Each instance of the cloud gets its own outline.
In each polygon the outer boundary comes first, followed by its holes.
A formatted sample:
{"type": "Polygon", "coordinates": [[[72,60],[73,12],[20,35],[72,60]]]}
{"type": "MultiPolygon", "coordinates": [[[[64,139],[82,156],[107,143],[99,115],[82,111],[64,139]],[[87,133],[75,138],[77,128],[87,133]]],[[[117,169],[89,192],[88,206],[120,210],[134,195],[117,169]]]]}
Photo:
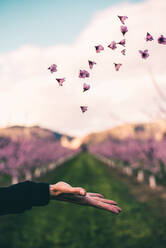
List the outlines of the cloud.
{"type": "Polygon", "coordinates": [[[109,128],[118,124],[120,119],[127,121],[142,121],[147,120],[147,116],[142,113],[142,109],[148,110],[146,106],[152,106],[148,109],[153,112],[154,98],[158,96],[154,89],[149,72],[151,70],[162,89],[166,89],[165,52],[166,46],[157,44],[157,38],[162,34],[166,35],[165,30],[166,4],[166,0],[148,0],[140,3],[125,3],[114,6],[96,14],[92,19],[88,26],[80,34],[72,45],[65,45],[61,44],[57,46],[43,48],[31,45],[25,45],[12,52],[0,55],[0,104],[1,126],[17,124],[25,124],[29,125],[38,124],[55,130],[73,135],[83,135],[93,131],[97,131],[109,128]],[[126,21],[129,31],[126,35],[126,47],[127,51],[126,56],[122,56],[120,47],[115,52],[106,47],[113,40],[120,41],[123,37],[120,32],[120,28],[121,24],[117,16],[124,14],[130,18],[126,21]],[[78,78],[78,73],[81,68],[90,71],[90,77],[86,80],[78,78]],[[145,61],[142,60],[137,50],[149,49],[150,57],[145,61]],[[58,71],[52,75],[47,69],[52,62],[58,65],[58,71]],[[105,50],[99,54],[95,53],[94,46],[100,43],[104,45],[105,50]],[[55,79],[57,77],[67,77],[63,87],[59,87],[55,79]],[[91,90],[83,94],[82,89],[83,82],[87,82],[91,84],[91,90]],[[156,41],[148,42],[145,41],[146,32],[150,32],[154,37],[156,41]],[[88,67],[88,59],[96,61],[97,64],[91,72],[88,67]],[[80,109],[80,105],[88,105],[88,111],[82,115],[80,109]],[[114,68],[113,62],[123,64],[118,73],[114,68]]]}

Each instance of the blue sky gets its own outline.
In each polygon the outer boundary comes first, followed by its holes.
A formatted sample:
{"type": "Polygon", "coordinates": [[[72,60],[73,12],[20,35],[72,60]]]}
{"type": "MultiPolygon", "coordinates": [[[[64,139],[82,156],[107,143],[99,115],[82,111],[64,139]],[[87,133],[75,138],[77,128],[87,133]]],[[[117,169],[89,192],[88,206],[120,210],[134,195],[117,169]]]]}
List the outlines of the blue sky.
{"type": "MultiPolygon", "coordinates": [[[[72,43],[74,40],[89,22],[95,13],[104,9],[109,6],[114,5],[121,2],[127,2],[124,0],[81,0],[83,1],[73,0],[8,0],[0,0],[0,12],[1,34],[1,40],[0,53],[2,53],[14,50],[21,46],[25,44],[31,44],[43,46],[49,46],[55,45],[59,43],[72,43]]],[[[128,0],[128,2],[138,2],[142,0],[128,0]]]]}

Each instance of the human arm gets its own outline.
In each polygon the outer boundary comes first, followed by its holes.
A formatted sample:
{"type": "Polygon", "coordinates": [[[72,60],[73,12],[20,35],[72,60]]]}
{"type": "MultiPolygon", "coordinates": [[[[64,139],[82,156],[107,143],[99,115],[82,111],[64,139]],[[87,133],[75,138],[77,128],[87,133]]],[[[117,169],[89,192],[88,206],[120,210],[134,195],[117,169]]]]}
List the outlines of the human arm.
{"type": "Polygon", "coordinates": [[[28,181],[27,181],[22,182],[17,184],[14,184],[8,187],[0,187],[0,215],[10,214],[17,213],[22,213],[26,210],[30,210],[33,206],[43,206],[48,204],[50,200],[49,188],[49,184],[48,183],[28,181]]]}
{"type": "Polygon", "coordinates": [[[103,195],[96,193],[94,193],[86,192],[86,190],[80,187],[73,187],[70,185],[64,182],[58,182],[57,184],[51,185],[50,186],[50,199],[54,200],[65,201],[70,202],[76,204],[90,206],[98,208],[112,212],[118,214],[121,210],[122,209],[118,207],[116,202],[108,199],[105,199],[103,195]]]}
{"type": "Polygon", "coordinates": [[[17,213],[22,213],[27,210],[29,210],[34,206],[44,206],[48,204],[52,200],[65,201],[76,204],[90,206],[103,209],[117,214],[122,210],[115,204],[117,203],[111,200],[105,199],[103,195],[96,193],[92,193],[86,192],[85,188],[78,187],[74,187],[64,182],[59,182],[53,185],[48,183],[28,181],[25,181],[20,183],[12,185],[8,187],[0,187],[0,215],[10,214],[17,213]]]}

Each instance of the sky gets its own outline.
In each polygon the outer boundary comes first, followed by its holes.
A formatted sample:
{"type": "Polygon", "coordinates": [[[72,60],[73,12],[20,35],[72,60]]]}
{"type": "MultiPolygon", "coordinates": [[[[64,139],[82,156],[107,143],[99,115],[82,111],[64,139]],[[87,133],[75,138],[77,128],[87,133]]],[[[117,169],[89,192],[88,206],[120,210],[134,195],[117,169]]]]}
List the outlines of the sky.
{"type": "Polygon", "coordinates": [[[72,0],[27,1],[13,0],[0,0],[1,41],[0,52],[0,112],[1,118],[0,127],[15,125],[38,125],[71,135],[80,136],[93,132],[107,129],[125,122],[142,122],[158,117],[158,105],[160,98],[152,82],[153,75],[158,85],[164,93],[166,79],[165,62],[166,46],[157,44],[157,39],[161,34],[165,35],[166,1],[162,0],[127,1],[105,0],[80,1],[72,0]],[[112,51],[106,46],[113,40],[119,41],[123,39],[120,29],[121,23],[116,15],[127,15],[126,25],[130,31],[125,35],[126,41],[126,57],[121,54],[122,47],[112,51]],[[87,69],[90,73],[90,77],[84,80],[77,77],[80,69],[87,69]],[[144,62],[137,51],[147,49],[151,55],[144,62]],[[53,63],[57,64],[58,71],[52,74],[46,69],[53,63]],[[101,43],[105,49],[100,54],[96,54],[94,46],[101,43]],[[145,41],[146,32],[151,32],[155,40],[151,42],[145,41]],[[84,82],[88,83],[92,86],[89,91],[83,93],[82,86],[84,82]],[[88,59],[98,62],[91,71],[88,67],[88,59]],[[59,87],[56,78],[66,77],[63,87],[59,87]],[[88,112],[81,114],[80,105],[88,105],[88,112]],[[116,73],[113,62],[122,63],[120,70],[116,73]]]}
{"type": "MultiPolygon", "coordinates": [[[[90,0],[92,1],[85,0],[83,1],[73,0],[14,0],[0,0],[0,13],[1,33],[1,37],[4,37],[1,41],[0,51],[1,53],[14,50],[14,49],[18,48],[24,44],[31,44],[41,46],[53,46],[60,43],[65,44],[71,44],[81,32],[88,24],[93,17],[95,13],[105,9],[110,6],[116,5],[117,3],[126,2],[123,0],[90,0]]],[[[131,0],[128,2],[137,2],[141,0],[131,0]]]]}

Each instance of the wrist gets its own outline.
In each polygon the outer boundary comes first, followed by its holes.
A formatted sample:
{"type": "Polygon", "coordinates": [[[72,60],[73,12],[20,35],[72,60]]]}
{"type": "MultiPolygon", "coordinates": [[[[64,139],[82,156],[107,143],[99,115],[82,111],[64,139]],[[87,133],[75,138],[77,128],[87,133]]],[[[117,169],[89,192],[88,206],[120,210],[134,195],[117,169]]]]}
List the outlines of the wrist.
{"type": "Polygon", "coordinates": [[[49,191],[50,199],[54,199],[52,198],[54,197],[56,192],[55,185],[51,185],[50,183],[49,187],[49,191]]]}

